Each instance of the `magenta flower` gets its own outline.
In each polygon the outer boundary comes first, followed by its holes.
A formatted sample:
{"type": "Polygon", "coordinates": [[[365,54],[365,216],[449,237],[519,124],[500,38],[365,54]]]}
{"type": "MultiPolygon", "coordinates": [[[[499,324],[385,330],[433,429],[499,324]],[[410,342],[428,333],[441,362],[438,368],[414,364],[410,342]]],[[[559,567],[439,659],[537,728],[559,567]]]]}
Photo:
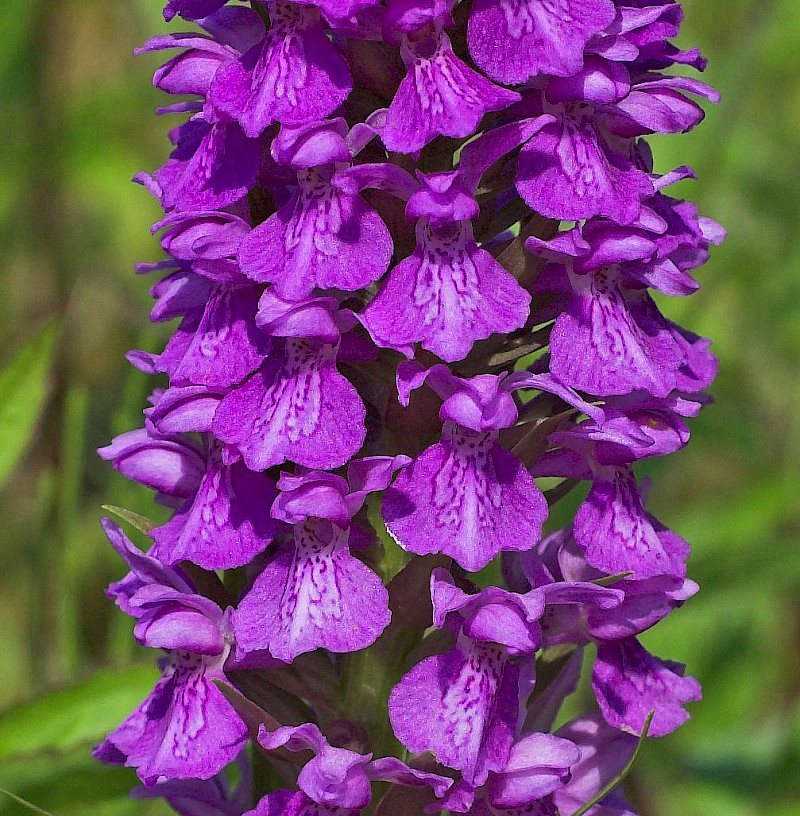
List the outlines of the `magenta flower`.
{"type": "MultiPolygon", "coordinates": [[[[195,31],[155,37],[140,50],[172,52],[154,76],[155,87],[181,99],[159,111],[181,117],[169,136],[175,150],[159,170],[136,177],[161,204],[165,216],[153,226],[166,257],[136,268],[153,274],[151,320],[176,323],[163,349],[131,351],[127,359],[142,372],[160,377],[140,428],[120,435],[99,451],[122,475],[148,487],[172,515],[159,526],[130,511],[114,510],[155,542],[145,554],[107,520],[103,527],[130,570],[107,593],[133,621],[136,641],[161,652],[162,675],[148,698],[94,750],[98,759],[135,768],[143,782],[135,797],[161,797],[181,816],[339,816],[458,813],[480,816],[575,814],[621,773],[645,731],[658,738],[681,726],[702,690],[681,665],[646,652],[638,637],[692,597],[699,587],[687,576],[688,543],[649,513],[638,462],[675,453],[689,442],[692,419],[707,403],[717,367],[709,341],[665,318],[653,294],[688,298],[699,288],[695,273],[725,236],[723,228],[665,190],[694,172],[686,166],[658,175],[647,138],[696,128],[717,92],[680,72],[706,68],[700,52],[675,46],[683,11],[667,0],[480,0],[314,0],[167,0],[163,17],[190,21],[195,31]],[[563,703],[578,687],[584,669],[599,707],[552,733],[563,703]],[[563,530],[548,532],[549,508],[583,480],[589,488],[563,530]]],[[[614,790],[587,811],[588,816],[636,816],[614,790]]]]}
{"type": "Polygon", "coordinates": [[[369,493],[387,486],[395,469],[407,462],[407,458],[390,459],[379,457],[373,459],[355,460],[348,467],[348,480],[326,473],[313,471],[300,476],[283,475],[278,483],[279,494],[272,508],[272,516],[292,526],[291,538],[275,547],[264,568],[240,603],[232,619],[239,652],[266,651],[279,660],[290,662],[299,654],[319,648],[336,653],[356,651],[372,644],[391,620],[387,592],[378,576],[352,554],[349,548],[355,544],[351,521],[369,493]]]}
{"type": "Polygon", "coordinates": [[[590,39],[613,21],[616,11],[611,0],[560,0],[556,4],[545,0],[478,0],[471,13],[468,28],[468,41],[470,53],[477,65],[496,81],[506,84],[520,84],[541,73],[557,76],[572,76],[581,70],[586,46],[590,39]],[[496,43],[504,43],[505,48],[497,48],[496,43]]]}
{"type": "Polygon", "coordinates": [[[390,262],[393,248],[391,236],[379,215],[343,180],[343,172],[374,132],[348,132],[344,119],[296,127],[284,126],[272,146],[273,157],[278,164],[286,164],[297,171],[297,190],[284,206],[245,238],[239,249],[239,260],[246,275],[256,281],[272,283],[280,297],[296,300],[308,297],[315,288],[355,291],[373,283],[384,274],[390,262]]]}
{"type": "Polygon", "coordinates": [[[99,759],[134,767],[145,784],[152,784],[161,777],[172,779],[208,779],[237,757],[247,738],[247,729],[216,686],[214,680],[226,681],[223,669],[230,648],[227,638],[227,620],[221,609],[210,600],[199,595],[178,576],[164,575],[170,583],[161,583],[138,551],[130,544],[116,525],[104,519],[106,533],[117,551],[127,562],[139,586],[134,592],[130,580],[125,589],[127,611],[136,619],[134,634],[138,642],[145,646],[166,650],[167,656],[162,662],[162,676],[147,699],[94,750],[99,759]]]}

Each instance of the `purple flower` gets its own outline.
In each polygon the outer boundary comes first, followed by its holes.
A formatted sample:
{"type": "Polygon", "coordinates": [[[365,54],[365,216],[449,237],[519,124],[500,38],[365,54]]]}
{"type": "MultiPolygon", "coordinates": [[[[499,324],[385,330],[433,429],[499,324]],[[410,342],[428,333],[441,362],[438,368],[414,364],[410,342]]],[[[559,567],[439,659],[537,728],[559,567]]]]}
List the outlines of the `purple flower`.
{"type": "Polygon", "coordinates": [[[520,84],[541,73],[559,76],[572,76],[581,70],[586,43],[614,20],[616,10],[611,0],[559,0],[555,3],[544,0],[477,0],[470,14],[467,32],[469,51],[476,64],[493,79],[504,84],[520,84]]]}
{"type": "MultiPolygon", "coordinates": [[[[308,297],[315,287],[353,291],[369,285],[381,277],[389,266],[393,249],[392,238],[380,217],[358,194],[342,188],[341,173],[352,161],[352,153],[362,147],[365,139],[363,130],[348,132],[343,118],[295,128],[284,126],[273,144],[273,155],[278,164],[287,164],[297,171],[297,190],[284,206],[246,237],[239,250],[239,260],[245,273],[255,281],[273,283],[278,296],[295,300],[308,297]]],[[[363,126],[369,139],[375,132],[363,126]]]]}
{"type": "Polygon", "coordinates": [[[216,74],[210,92],[210,97],[216,109],[237,120],[248,137],[255,138],[274,122],[289,125],[300,125],[315,122],[331,114],[350,94],[352,83],[347,65],[340,53],[327,37],[316,6],[278,0],[257,1],[257,5],[268,14],[271,25],[261,41],[236,60],[229,63],[216,74]]]}
{"type": "MultiPolygon", "coordinates": [[[[183,33],[155,36],[135,52],[139,54],[178,48],[184,49],[157,70],[154,75],[153,84],[164,92],[177,95],[191,94],[206,98],[215,74],[221,66],[237,58],[243,50],[248,50],[260,39],[262,28],[259,18],[250,8],[235,6],[200,14],[190,19],[204,18],[197,23],[208,33],[183,33]]],[[[206,7],[223,5],[215,0],[205,0],[206,7]]]]}
{"type": "Polygon", "coordinates": [[[167,655],[162,662],[162,676],[147,699],[94,750],[98,759],[136,768],[138,775],[147,784],[154,784],[157,779],[209,779],[237,757],[247,738],[247,729],[216,686],[214,680],[225,681],[223,666],[230,650],[230,636],[225,616],[220,608],[210,600],[193,592],[154,581],[151,569],[114,524],[106,520],[103,527],[142,585],[125,600],[129,610],[136,619],[134,634],[141,645],[167,650],[167,655]]]}
{"type": "Polygon", "coordinates": [[[243,198],[258,176],[260,150],[258,140],[247,138],[237,123],[215,118],[210,121],[197,114],[170,134],[175,148],[165,165],[154,173],[152,177],[141,174],[136,178],[147,186],[167,211],[184,211],[227,207],[243,198]]]}
{"type": "Polygon", "coordinates": [[[615,581],[612,587],[603,587],[593,582],[604,574],[588,564],[569,528],[553,534],[542,541],[534,552],[507,555],[504,566],[510,582],[518,592],[537,587],[545,595],[547,607],[541,622],[544,647],[567,643],[581,644],[593,641],[599,643],[629,638],[648,629],[698,591],[697,585],[691,580],[667,576],[658,576],[646,579],[624,578],[615,581]]]}
{"type": "Polygon", "coordinates": [[[270,340],[256,325],[256,312],[262,288],[251,283],[240,271],[234,257],[241,239],[249,230],[247,223],[236,216],[218,212],[173,214],[156,225],[153,230],[168,227],[162,238],[162,247],[179,261],[188,263],[193,273],[190,277],[185,271],[170,275],[151,291],[159,299],[158,319],[168,319],[180,314],[183,320],[161,355],[138,354],[137,365],[156,372],[168,372],[172,386],[204,385],[220,389],[238,383],[259,366],[270,350],[270,340]]]}
{"type": "MultiPolygon", "coordinates": [[[[121,435],[99,452],[125,475],[151,488],[173,516],[150,532],[156,544],[143,554],[108,520],[106,535],[130,569],[107,593],[132,618],[137,642],[162,651],[162,675],[148,698],[94,750],[98,759],[134,767],[145,784],[136,797],[162,797],[182,816],[347,816],[449,812],[486,816],[570,816],[628,763],[651,710],[653,737],[683,724],[701,689],[681,665],[649,655],[636,638],[698,591],[685,576],[689,545],[645,510],[649,481],[636,479],[637,462],[678,451],[689,441],[689,422],[707,402],[717,366],[706,340],[664,318],[651,291],[682,298],[698,290],[694,274],[725,230],[664,190],[694,173],[686,166],[658,175],[646,136],[689,131],[704,118],[696,98],[717,101],[713,88],[666,70],[678,64],[704,69],[702,53],[673,46],[683,12],[672,0],[250,0],[165,0],[164,17],[196,21],[199,30],[152,38],[140,51],[173,53],[154,75],[154,86],[181,99],[158,111],[188,118],[169,134],[175,150],[161,169],[137,177],[167,213],[153,228],[167,257],[136,269],[157,275],[151,319],[178,323],[162,352],[131,351],[127,359],[142,372],[166,379],[152,394],[142,429],[121,435]],[[600,711],[550,733],[589,656],[591,681],[600,711]],[[539,541],[549,507],[581,480],[590,482],[589,493],[565,528],[539,541]],[[263,769],[251,780],[243,746],[257,731],[263,769]],[[239,758],[242,781],[234,791],[226,765],[239,758]],[[533,481],[540,476],[561,481],[544,495],[533,481]],[[502,553],[502,579],[489,563],[502,553]]],[[[614,791],[589,810],[589,816],[636,816],[614,791]]]]}
{"type": "Polygon", "coordinates": [[[205,455],[203,446],[190,437],[183,435],[162,435],[145,428],[119,434],[108,446],[98,449],[101,458],[112,461],[114,468],[127,477],[156,491],[158,497],[169,503],[173,500],[181,501],[192,497],[205,471],[205,455]]]}
{"type": "Polygon", "coordinates": [[[477,340],[485,339],[494,332],[509,332],[522,326],[528,319],[530,296],[517,282],[486,250],[479,247],[474,239],[472,221],[481,211],[474,196],[484,170],[549,120],[540,118],[487,134],[465,149],[458,171],[426,175],[418,173],[419,184],[408,200],[406,215],[409,220],[416,220],[416,247],[412,256],[400,262],[390,273],[384,285],[365,312],[365,324],[377,344],[402,349],[417,342],[449,363],[464,358],[477,340]]]}
{"type": "Polygon", "coordinates": [[[209,570],[234,568],[248,563],[268,546],[275,536],[276,526],[268,514],[268,508],[275,495],[275,485],[266,475],[248,470],[240,460],[225,465],[220,446],[212,443],[208,456],[206,470],[193,497],[184,504],[167,523],[150,532],[156,543],[154,554],[170,564],[186,559],[209,570]]]}
{"type": "Polygon", "coordinates": [[[439,135],[462,138],[474,134],[486,112],[500,110],[519,100],[518,94],[495,85],[471,69],[455,56],[449,38],[442,30],[440,24],[436,23],[402,35],[401,54],[408,71],[390,105],[381,137],[388,150],[404,153],[417,152],[439,135]]]}
{"type": "Polygon", "coordinates": [[[211,388],[223,388],[239,383],[262,363],[270,348],[269,340],[256,327],[256,314],[261,287],[251,285],[217,286],[211,291],[202,311],[187,314],[162,354],[153,359],[154,372],[168,372],[172,384],[178,386],[205,385],[211,388]]]}
{"type": "Polygon", "coordinates": [[[479,789],[474,789],[462,781],[455,784],[450,790],[441,807],[457,813],[468,813],[474,816],[513,816],[521,812],[544,816],[554,813],[551,794],[570,780],[570,768],[579,761],[581,754],[575,745],[568,740],[543,733],[532,733],[520,738],[512,748],[507,763],[502,771],[490,774],[487,783],[479,789]]]}
{"type": "Polygon", "coordinates": [[[632,224],[640,214],[642,200],[654,193],[653,181],[642,167],[636,150],[635,137],[649,133],[673,133],[691,129],[703,118],[702,108],[682,95],[684,90],[716,101],[718,97],[708,86],[687,78],[645,74],[633,77],[622,64],[590,56],[579,74],[573,77],[551,79],[544,91],[528,91],[525,103],[527,113],[548,113],[556,118],[556,122],[545,126],[523,148],[519,161],[517,190],[528,205],[547,217],[568,220],[578,220],[603,215],[621,224],[632,224]]]}
{"type": "Polygon", "coordinates": [[[180,568],[167,566],[151,555],[142,552],[131,543],[116,524],[107,519],[102,519],[101,524],[111,545],[130,568],[130,572],[122,579],[109,585],[107,592],[108,597],[114,600],[123,612],[137,618],[140,614],[140,608],[134,601],[138,596],[139,591],[145,587],[170,588],[178,593],[189,594],[194,592],[194,586],[180,568]]]}
{"type": "Polygon", "coordinates": [[[299,654],[321,648],[337,653],[356,651],[372,644],[390,621],[388,594],[379,577],[351,553],[351,519],[361,507],[368,493],[386,488],[396,469],[408,462],[407,457],[376,457],[350,462],[347,479],[315,470],[295,477],[284,473],[278,483],[279,494],[272,508],[272,516],[292,526],[292,537],[274,546],[264,568],[239,604],[232,621],[239,654],[265,650],[279,660],[290,662],[299,654]]]}
{"type": "MultiPolygon", "coordinates": [[[[265,549],[275,535],[275,523],[269,516],[268,508],[275,495],[275,485],[266,475],[250,471],[239,461],[223,461],[220,444],[208,439],[202,446],[186,435],[163,435],[151,428],[122,434],[108,446],[99,450],[101,456],[112,460],[115,467],[130,478],[157,490],[157,498],[178,508],[176,514],[165,524],[155,528],[150,533],[157,543],[152,554],[170,565],[186,559],[207,569],[225,569],[244,565],[265,549]]],[[[185,430],[208,430],[197,426],[185,430]]]]}
{"type": "Polygon", "coordinates": [[[427,658],[410,670],[393,689],[389,702],[390,719],[397,738],[412,752],[432,751],[441,764],[461,771],[466,782],[475,788],[485,783],[490,771],[501,772],[509,759],[516,732],[520,701],[520,668],[512,660],[514,656],[535,654],[540,642],[538,620],[544,609],[544,600],[537,591],[519,596],[494,587],[469,596],[456,587],[445,570],[435,570],[430,581],[435,625],[439,629],[447,625],[457,636],[456,646],[446,653],[427,658]]]}
{"type": "Polygon", "coordinates": [[[269,751],[283,746],[290,751],[302,751],[310,749],[315,755],[301,770],[297,782],[301,792],[299,796],[286,791],[280,791],[267,797],[266,805],[262,802],[253,813],[262,816],[275,812],[276,799],[289,808],[287,812],[301,814],[357,814],[371,802],[371,782],[382,781],[413,787],[430,786],[439,798],[452,784],[452,780],[439,775],[413,769],[394,757],[389,757],[373,760],[371,754],[360,754],[344,748],[332,747],[316,725],[308,723],[295,727],[283,727],[271,732],[261,726],[258,739],[260,744],[269,751]],[[323,806],[318,809],[312,806],[304,809],[310,802],[323,806]]]}
{"type": "Polygon", "coordinates": [[[213,433],[221,440],[235,447],[251,470],[260,470],[289,461],[313,468],[332,468],[340,466],[356,454],[363,443],[365,408],[354,387],[337,371],[336,362],[341,333],[354,325],[355,319],[349,312],[338,311],[333,298],[318,298],[296,303],[283,300],[269,290],[262,296],[257,322],[267,334],[274,338],[274,351],[261,368],[223,398],[214,416],[213,433]]]}
{"type": "MultiPolygon", "coordinates": [[[[403,548],[419,555],[438,552],[451,556],[468,571],[475,572],[484,566],[502,550],[528,550],[537,542],[547,511],[546,502],[522,463],[499,445],[498,431],[515,423],[518,412],[504,378],[484,375],[464,381],[454,377],[444,365],[417,374],[412,387],[421,385],[425,378],[443,401],[440,416],[444,424],[441,442],[424,450],[385,493],[382,514],[388,530],[403,548]]],[[[401,385],[401,402],[408,404],[408,390],[401,385]]]]}
{"type": "Polygon", "coordinates": [[[525,243],[528,249],[558,262],[548,264],[534,287],[539,294],[554,292],[565,297],[565,309],[557,318],[550,337],[551,371],[556,377],[572,387],[605,396],[644,390],[657,397],[663,397],[678,388],[680,371],[687,365],[687,355],[672,326],[661,314],[643,286],[643,279],[648,277],[650,285],[658,283],[657,243],[638,231],[601,222],[589,222],[582,231],[574,230],[546,243],[532,238],[525,243]]]}
{"type": "Polygon", "coordinates": [[[192,118],[170,134],[175,149],[166,164],[152,175],[142,174],[136,177],[158,198],[166,211],[204,210],[226,207],[242,199],[257,179],[260,160],[260,144],[247,137],[236,122],[215,107],[208,97],[215,76],[255,42],[261,29],[259,18],[252,10],[240,7],[223,8],[202,20],[202,24],[211,36],[188,34],[157,37],[147,43],[138,53],[173,48],[186,48],[183,52],[169,61],[156,72],[153,83],[169,93],[199,95],[205,102],[179,102],[161,112],[192,112],[192,118]]]}
{"type": "Polygon", "coordinates": [[[639,735],[649,712],[655,712],[648,735],[658,738],[672,732],[688,719],[689,715],[682,707],[683,703],[700,700],[702,695],[699,683],[693,677],[684,677],[685,666],[671,661],[663,661],[647,652],[635,638],[600,643],[592,674],[592,683],[603,717],[613,727],[639,735]]]}
{"type": "Polygon", "coordinates": [[[662,575],[682,577],[689,546],[678,536],[662,526],[646,512],[631,464],[638,459],[671,452],[683,446],[688,439],[688,430],[678,415],[667,409],[657,410],[644,405],[640,411],[634,405],[628,412],[599,425],[591,419],[568,431],[551,434],[550,442],[563,445],[561,450],[549,451],[533,465],[532,472],[538,476],[563,476],[567,478],[593,479],[592,488],[575,517],[574,534],[590,565],[608,574],[632,571],[639,579],[662,575]]]}

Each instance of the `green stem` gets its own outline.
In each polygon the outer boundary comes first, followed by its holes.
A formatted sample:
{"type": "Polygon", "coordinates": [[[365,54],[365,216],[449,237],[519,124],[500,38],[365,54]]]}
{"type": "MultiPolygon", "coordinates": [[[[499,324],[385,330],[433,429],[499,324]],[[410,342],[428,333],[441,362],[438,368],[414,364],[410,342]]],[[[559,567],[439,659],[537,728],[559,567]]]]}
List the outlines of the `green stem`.
{"type": "Polygon", "coordinates": [[[0,787],[0,793],[6,796],[27,809],[42,816],[52,816],[54,815],[9,791],[4,788],[0,787]]]}
{"type": "Polygon", "coordinates": [[[377,756],[397,755],[403,748],[395,737],[387,715],[388,701],[391,690],[399,678],[397,655],[392,647],[393,637],[386,642],[383,637],[369,648],[347,655],[343,662],[341,676],[341,710],[346,717],[363,726],[371,737],[371,748],[377,756]]]}
{"type": "Polygon", "coordinates": [[[572,814],[572,816],[582,816],[614,790],[627,776],[634,766],[645,740],[653,719],[655,711],[650,711],[646,718],[636,747],[631,757],[619,774],[608,783],[593,797],[572,814]]]}
{"type": "Polygon", "coordinates": [[[254,807],[264,796],[285,786],[285,782],[275,770],[272,764],[259,747],[251,744],[252,790],[252,803],[254,807]]]}

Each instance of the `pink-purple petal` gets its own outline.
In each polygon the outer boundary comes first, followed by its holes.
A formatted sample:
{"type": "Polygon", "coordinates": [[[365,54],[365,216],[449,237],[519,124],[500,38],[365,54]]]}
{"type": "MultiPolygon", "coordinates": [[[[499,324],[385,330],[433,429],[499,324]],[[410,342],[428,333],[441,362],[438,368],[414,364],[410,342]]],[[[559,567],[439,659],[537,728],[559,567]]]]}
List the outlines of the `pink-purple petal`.
{"type": "Polygon", "coordinates": [[[356,453],[363,443],[365,408],[354,387],[336,369],[328,353],[319,351],[303,341],[289,339],[287,343],[287,358],[272,357],[262,368],[224,398],[217,410],[213,425],[215,436],[238,449],[250,469],[262,470],[288,460],[312,468],[333,468],[342,465],[356,453]]]}
{"type": "Polygon", "coordinates": [[[404,470],[385,495],[381,511],[389,532],[407,550],[419,555],[440,552],[450,556],[470,572],[478,571],[502,550],[528,550],[538,540],[547,511],[546,502],[523,465],[511,454],[502,449],[491,434],[476,433],[454,425],[447,435],[447,440],[429,448],[404,470]]]}
{"type": "Polygon", "coordinates": [[[592,683],[604,718],[611,726],[638,736],[641,732],[648,714],[655,711],[648,735],[658,737],[671,733],[690,717],[683,707],[685,703],[700,700],[702,695],[700,685],[694,678],[683,676],[684,666],[668,661],[663,661],[647,652],[635,638],[600,644],[592,675],[592,683]]]}

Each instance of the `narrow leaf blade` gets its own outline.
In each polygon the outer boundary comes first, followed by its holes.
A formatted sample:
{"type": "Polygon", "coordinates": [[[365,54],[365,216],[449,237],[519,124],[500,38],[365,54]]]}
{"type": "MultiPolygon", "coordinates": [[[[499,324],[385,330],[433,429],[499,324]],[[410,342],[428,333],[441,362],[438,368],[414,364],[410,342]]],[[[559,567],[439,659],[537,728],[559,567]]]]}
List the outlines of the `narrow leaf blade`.
{"type": "Polygon", "coordinates": [[[21,458],[33,437],[50,389],[50,373],[52,366],[57,329],[53,322],[20,349],[16,356],[0,373],[0,487],[6,481],[21,458]]]}

